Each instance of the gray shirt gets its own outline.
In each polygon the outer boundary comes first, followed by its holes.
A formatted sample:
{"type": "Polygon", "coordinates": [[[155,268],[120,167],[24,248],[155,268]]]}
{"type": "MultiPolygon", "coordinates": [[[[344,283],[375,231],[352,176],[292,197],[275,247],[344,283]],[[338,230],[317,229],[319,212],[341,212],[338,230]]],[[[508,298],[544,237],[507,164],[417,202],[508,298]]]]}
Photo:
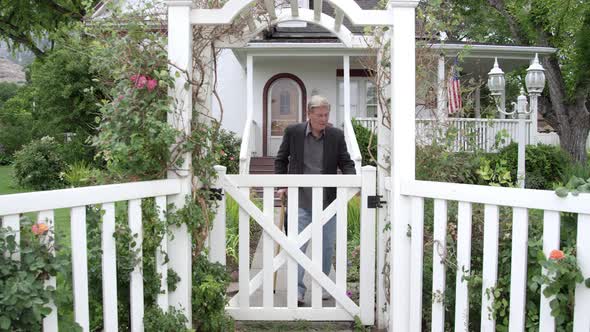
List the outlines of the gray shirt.
{"type": "MultiPolygon", "coordinates": [[[[324,137],[324,131],[321,131],[319,139],[313,136],[309,122],[308,121],[306,128],[304,144],[303,174],[322,174],[323,172],[324,137]]],[[[312,188],[308,187],[300,188],[299,193],[299,207],[311,209],[312,205],[312,188]]]]}

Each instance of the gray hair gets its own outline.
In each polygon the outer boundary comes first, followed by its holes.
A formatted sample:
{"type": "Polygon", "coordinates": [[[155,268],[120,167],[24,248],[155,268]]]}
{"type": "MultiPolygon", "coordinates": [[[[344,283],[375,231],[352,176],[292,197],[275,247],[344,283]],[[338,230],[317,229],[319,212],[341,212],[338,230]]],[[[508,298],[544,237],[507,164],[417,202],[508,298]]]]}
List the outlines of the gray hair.
{"type": "Polygon", "coordinates": [[[328,100],[324,96],[318,95],[313,95],[310,99],[307,104],[307,108],[308,112],[312,111],[312,109],[320,107],[326,107],[329,111],[330,109],[330,104],[328,100]]]}

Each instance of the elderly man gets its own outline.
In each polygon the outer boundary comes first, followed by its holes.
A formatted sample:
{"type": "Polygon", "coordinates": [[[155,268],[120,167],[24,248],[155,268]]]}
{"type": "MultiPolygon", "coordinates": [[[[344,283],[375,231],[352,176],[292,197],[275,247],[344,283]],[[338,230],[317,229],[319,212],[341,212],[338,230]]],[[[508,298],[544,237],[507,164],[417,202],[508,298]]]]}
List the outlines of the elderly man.
{"type": "MultiPolygon", "coordinates": [[[[284,136],[275,160],[275,174],[336,174],[338,167],[343,174],[355,174],[355,166],[348,153],[343,131],[328,125],[330,110],[330,105],[326,98],[318,95],[313,95],[308,103],[307,108],[308,122],[292,125],[285,129],[284,136]]],[[[327,276],[330,272],[335,242],[335,216],[323,228],[323,245],[322,270],[327,276]]],[[[311,222],[312,217],[312,188],[299,188],[298,231],[302,232],[311,222]]],[[[304,271],[300,265],[298,271],[298,304],[303,305],[306,288],[303,282],[304,271]]],[[[325,209],[336,197],[336,188],[324,188],[323,205],[325,209]]],[[[278,191],[280,197],[286,196],[287,189],[282,189],[278,191]]],[[[307,247],[307,243],[301,247],[304,253],[307,247]]]]}

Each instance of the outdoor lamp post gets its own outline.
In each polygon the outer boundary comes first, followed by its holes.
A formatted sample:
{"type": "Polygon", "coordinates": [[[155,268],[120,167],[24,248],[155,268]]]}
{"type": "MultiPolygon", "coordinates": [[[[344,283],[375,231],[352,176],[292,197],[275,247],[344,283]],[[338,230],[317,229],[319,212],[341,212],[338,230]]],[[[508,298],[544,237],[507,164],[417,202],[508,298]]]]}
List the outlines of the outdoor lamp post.
{"type": "MultiPolygon", "coordinates": [[[[519,187],[524,188],[525,184],[525,166],[526,120],[531,113],[536,114],[538,106],[537,101],[539,96],[543,90],[545,83],[544,69],[539,62],[536,54],[532,64],[528,67],[525,83],[531,99],[529,108],[527,109],[528,102],[523,88],[521,90],[516,103],[512,102],[513,107],[513,111],[507,111],[505,105],[505,80],[504,73],[498,65],[497,57],[495,60],[494,66],[488,74],[488,87],[496,103],[497,111],[501,114],[510,116],[513,115],[518,115],[518,159],[517,178],[519,187]]],[[[532,142],[537,131],[536,130],[530,134],[532,142]]],[[[533,120],[536,121],[536,116],[533,120]]],[[[536,126],[531,127],[536,128],[536,126]]]]}

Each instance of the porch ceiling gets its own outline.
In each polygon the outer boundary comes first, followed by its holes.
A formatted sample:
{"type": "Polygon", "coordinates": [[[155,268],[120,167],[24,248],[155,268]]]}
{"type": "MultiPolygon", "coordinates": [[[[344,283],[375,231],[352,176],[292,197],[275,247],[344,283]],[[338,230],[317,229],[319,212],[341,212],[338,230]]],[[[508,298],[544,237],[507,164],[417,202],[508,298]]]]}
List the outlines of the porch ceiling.
{"type": "Polygon", "coordinates": [[[432,49],[439,50],[447,58],[446,63],[452,63],[459,52],[463,52],[463,61],[461,65],[463,73],[467,73],[471,76],[476,77],[487,78],[487,74],[493,66],[496,56],[500,66],[504,72],[509,72],[520,68],[524,66],[529,66],[536,53],[541,57],[555,53],[556,49],[548,47],[527,46],[505,45],[468,44],[464,43],[448,43],[446,44],[435,44],[431,45],[432,49]]]}

